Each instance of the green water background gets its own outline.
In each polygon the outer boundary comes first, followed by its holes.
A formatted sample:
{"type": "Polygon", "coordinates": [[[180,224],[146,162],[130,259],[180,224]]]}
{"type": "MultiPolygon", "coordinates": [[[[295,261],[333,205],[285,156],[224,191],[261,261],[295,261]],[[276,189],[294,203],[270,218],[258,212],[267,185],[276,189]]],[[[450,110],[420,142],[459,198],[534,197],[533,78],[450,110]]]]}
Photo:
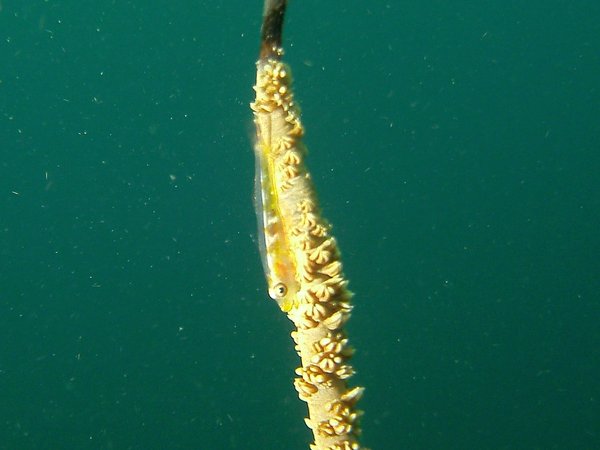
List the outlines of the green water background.
{"type": "MultiPolygon", "coordinates": [[[[290,7],[284,39],[306,125],[309,162],[326,215],[334,224],[357,305],[349,329],[356,352],[356,382],[366,386],[363,441],[374,449],[600,449],[599,203],[600,143],[600,3],[596,1],[323,2],[294,0],[290,7]]],[[[251,101],[262,2],[1,0],[0,17],[0,449],[306,449],[310,440],[291,380],[297,363],[289,335],[291,325],[267,297],[258,253],[252,199],[253,171],[251,101]]]]}

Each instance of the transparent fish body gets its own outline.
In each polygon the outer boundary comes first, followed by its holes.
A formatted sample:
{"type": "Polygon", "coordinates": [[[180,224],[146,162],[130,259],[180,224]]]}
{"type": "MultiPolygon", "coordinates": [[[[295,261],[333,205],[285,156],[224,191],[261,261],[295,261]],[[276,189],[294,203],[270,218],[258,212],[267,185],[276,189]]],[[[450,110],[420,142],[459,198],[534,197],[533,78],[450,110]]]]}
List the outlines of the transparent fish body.
{"type": "Polygon", "coordinates": [[[296,280],[296,266],[291,247],[286,234],[286,223],[281,211],[276,185],[269,119],[265,117],[257,126],[257,141],[255,145],[256,172],[255,177],[255,207],[257,216],[259,249],[268,286],[269,296],[277,302],[282,311],[289,312],[293,306],[298,290],[298,284],[296,280]]]}

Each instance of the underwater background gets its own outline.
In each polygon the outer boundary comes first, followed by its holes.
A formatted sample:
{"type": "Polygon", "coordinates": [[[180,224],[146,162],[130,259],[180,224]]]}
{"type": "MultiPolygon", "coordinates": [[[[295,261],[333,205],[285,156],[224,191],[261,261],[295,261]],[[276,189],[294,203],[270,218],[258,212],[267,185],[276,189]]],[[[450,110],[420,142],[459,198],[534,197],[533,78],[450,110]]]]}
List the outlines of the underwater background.
{"type": "MultiPolygon", "coordinates": [[[[593,449],[600,443],[600,1],[425,1],[324,2],[293,0],[288,9],[284,41],[307,131],[308,160],[326,217],[333,222],[355,298],[349,333],[356,350],[354,384],[365,385],[363,443],[374,449],[593,449]]],[[[311,437],[302,420],[306,412],[291,383],[297,360],[289,334],[292,325],[268,297],[257,248],[252,194],[254,173],[252,101],[262,1],[0,0],[0,449],[307,449],[311,437]]]]}

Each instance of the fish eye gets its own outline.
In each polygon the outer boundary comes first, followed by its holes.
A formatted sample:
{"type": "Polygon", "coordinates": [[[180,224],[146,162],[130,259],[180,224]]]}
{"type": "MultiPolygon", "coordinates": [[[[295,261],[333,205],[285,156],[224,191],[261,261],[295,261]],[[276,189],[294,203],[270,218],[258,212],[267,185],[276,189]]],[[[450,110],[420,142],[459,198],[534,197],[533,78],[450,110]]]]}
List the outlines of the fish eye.
{"type": "Polygon", "coordinates": [[[287,293],[287,289],[286,285],[282,283],[277,283],[272,289],[272,295],[273,293],[275,299],[282,299],[287,293]]]}

